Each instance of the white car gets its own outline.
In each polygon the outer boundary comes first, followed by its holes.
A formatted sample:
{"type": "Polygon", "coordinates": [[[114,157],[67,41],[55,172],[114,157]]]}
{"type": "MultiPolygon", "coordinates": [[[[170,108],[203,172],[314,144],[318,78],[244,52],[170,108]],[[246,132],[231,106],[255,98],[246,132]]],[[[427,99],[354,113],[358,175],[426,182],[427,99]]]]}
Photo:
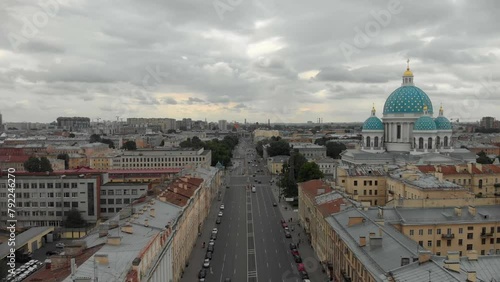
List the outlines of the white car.
{"type": "Polygon", "coordinates": [[[209,260],[208,258],[204,260],[203,267],[206,268],[210,267],[210,258],[209,260]]]}
{"type": "Polygon", "coordinates": [[[224,204],[221,204],[220,206],[220,210],[224,210],[225,206],[224,208],[224,204]]]}
{"type": "Polygon", "coordinates": [[[63,243],[57,243],[56,246],[58,248],[64,248],[65,246],[65,244],[63,243]]]}
{"type": "Polygon", "coordinates": [[[214,246],[215,245],[215,241],[212,239],[210,239],[209,246],[214,246]]]}
{"type": "Polygon", "coordinates": [[[218,233],[218,229],[217,228],[213,228],[212,233],[218,234],[216,233],[218,233]]]}
{"type": "Polygon", "coordinates": [[[223,212],[221,210],[218,214],[219,217],[222,217],[223,216],[223,212]]]}

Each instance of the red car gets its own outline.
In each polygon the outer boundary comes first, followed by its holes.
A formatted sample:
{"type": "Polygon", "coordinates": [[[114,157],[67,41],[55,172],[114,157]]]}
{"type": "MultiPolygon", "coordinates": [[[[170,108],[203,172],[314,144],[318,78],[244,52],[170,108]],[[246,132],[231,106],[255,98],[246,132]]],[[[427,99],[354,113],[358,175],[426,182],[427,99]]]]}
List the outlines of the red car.
{"type": "Polygon", "coordinates": [[[298,263],[297,266],[299,273],[301,271],[305,271],[305,267],[303,263],[298,263]]]}
{"type": "Polygon", "coordinates": [[[297,249],[292,249],[294,250],[291,250],[292,255],[296,255],[299,256],[300,255],[297,249]]]}
{"type": "Polygon", "coordinates": [[[285,223],[286,221],[283,219],[281,219],[281,223],[285,223]]]}
{"type": "Polygon", "coordinates": [[[282,227],[285,228],[287,228],[288,227],[287,223],[282,223],[282,227]]]}

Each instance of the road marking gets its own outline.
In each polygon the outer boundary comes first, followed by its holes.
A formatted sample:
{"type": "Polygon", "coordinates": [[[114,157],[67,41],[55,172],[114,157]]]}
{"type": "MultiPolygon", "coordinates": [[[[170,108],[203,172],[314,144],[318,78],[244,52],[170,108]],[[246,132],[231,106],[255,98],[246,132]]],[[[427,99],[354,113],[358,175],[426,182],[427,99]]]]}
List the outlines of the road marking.
{"type": "Polygon", "coordinates": [[[279,263],[278,262],[279,268],[281,268],[281,264],[279,263]]]}

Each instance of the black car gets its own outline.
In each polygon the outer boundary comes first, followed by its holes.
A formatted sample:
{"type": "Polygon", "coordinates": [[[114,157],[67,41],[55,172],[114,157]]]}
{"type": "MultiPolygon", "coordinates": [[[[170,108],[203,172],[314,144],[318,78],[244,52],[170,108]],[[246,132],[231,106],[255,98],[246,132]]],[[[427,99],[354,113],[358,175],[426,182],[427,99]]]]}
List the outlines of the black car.
{"type": "Polygon", "coordinates": [[[291,233],[289,231],[285,231],[285,237],[287,238],[291,238],[291,233]]]}
{"type": "Polygon", "coordinates": [[[304,270],[301,270],[299,273],[302,279],[309,279],[308,273],[304,270]]]}
{"type": "Polygon", "coordinates": [[[273,207],[276,207],[277,205],[277,203],[275,202],[273,202],[273,207]]]}
{"type": "Polygon", "coordinates": [[[205,281],[205,278],[207,274],[207,271],[205,269],[201,269],[198,275],[198,277],[200,280],[201,281],[205,281]]]}
{"type": "Polygon", "coordinates": [[[57,255],[58,253],[54,251],[47,251],[46,253],[46,257],[47,256],[57,255]]]}
{"type": "Polygon", "coordinates": [[[221,222],[221,218],[219,217],[217,217],[216,222],[216,224],[220,224],[221,222]]]}
{"type": "Polygon", "coordinates": [[[231,187],[229,185],[225,187],[228,189],[231,187]]]}
{"type": "Polygon", "coordinates": [[[216,233],[212,233],[210,239],[216,240],[217,238],[217,234],[216,233]]]}
{"type": "Polygon", "coordinates": [[[212,252],[211,251],[207,251],[205,258],[212,259],[212,252]]]}
{"type": "Polygon", "coordinates": [[[294,255],[294,259],[296,263],[302,263],[302,260],[300,256],[296,255],[294,255]]]}
{"type": "Polygon", "coordinates": [[[290,250],[292,250],[297,249],[297,248],[296,244],[292,243],[289,244],[290,250]]]}
{"type": "Polygon", "coordinates": [[[214,247],[210,245],[209,245],[207,249],[207,252],[212,252],[213,254],[214,250],[214,247]]]}

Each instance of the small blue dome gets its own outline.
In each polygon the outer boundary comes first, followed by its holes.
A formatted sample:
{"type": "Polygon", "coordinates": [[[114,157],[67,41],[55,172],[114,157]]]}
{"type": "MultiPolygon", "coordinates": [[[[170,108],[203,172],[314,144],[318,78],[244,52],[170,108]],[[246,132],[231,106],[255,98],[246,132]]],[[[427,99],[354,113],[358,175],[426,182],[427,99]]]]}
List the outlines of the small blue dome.
{"type": "Polygon", "coordinates": [[[451,123],[446,117],[442,116],[438,116],[435,120],[435,122],[437,130],[452,130],[452,126],[451,123]]]}
{"type": "Polygon", "coordinates": [[[382,122],[379,118],[375,116],[371,116],[365,121],[363,125],[362,130],[384,130],[384,126],[382,122]]]}
{"type": "Polygon", "coordinates": [[[435,123],[433,118],[429,116],[425,115],[417,119],[414,125],[414,130],[421,131],[429,131],[436,130],[436,123],[435,123]]]}
{"type": "Polygon", "coordinates": [[[405,85],[407,86],[402,86],[395,90],[391,94],[387,99],[384,106],[383,114],[389,114],[412,113],[423,113],[423,108],[425,104],[428,108],[428,113],[432,115],[433,111],[432,102],[425,92],[419,88],[411,85],[405,85]]]}

